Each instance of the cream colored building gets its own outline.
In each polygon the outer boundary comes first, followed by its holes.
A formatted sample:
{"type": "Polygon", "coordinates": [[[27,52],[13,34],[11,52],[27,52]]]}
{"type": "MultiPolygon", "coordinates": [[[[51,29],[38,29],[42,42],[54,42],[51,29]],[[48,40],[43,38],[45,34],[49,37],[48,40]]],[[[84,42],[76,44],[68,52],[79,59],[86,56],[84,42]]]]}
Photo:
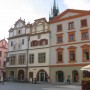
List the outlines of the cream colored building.
{"type": "Polygon", "coordinates": [[[32,78],[36,78],[38,80],[36,81],[43,82],[47,81],[47,76],[49,76],[49,68],[50,52],[50,30],[49,25],[45,18],[42,18],[40,19],[35,20],[33,24],[32,24],[30,36],[29,47],[29,53],[28,57],[29,55],[28,64],[28,79],[31,80],[32,78]]]}
{"type": "Polygon", "coordinates": [[[50,59],[50,77],[51,82],[59,82],[64,83],[62,82],[67,82],[68,75],[69,77],[70,75],[70,79],[71,83],[73,83],[80,84],[83,77],[85,76],[87,72],[84,72],[80,70],[80,68],[86,65],[90,64],[90,11],[81,10],[67,9],[59,15],[55,17],[55,18],[50,21],[51,39],[50,59]]]}

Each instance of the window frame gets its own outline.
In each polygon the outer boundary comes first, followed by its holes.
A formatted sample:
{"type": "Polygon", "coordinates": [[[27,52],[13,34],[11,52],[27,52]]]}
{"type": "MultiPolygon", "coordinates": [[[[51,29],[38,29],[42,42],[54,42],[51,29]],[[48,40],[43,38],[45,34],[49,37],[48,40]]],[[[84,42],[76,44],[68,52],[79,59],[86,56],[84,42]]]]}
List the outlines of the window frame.
{"type": "Polygon", "coordinates": [[[57,27],[57,32],[61,32],[63,29],[63,28],[62,24],[58,24],[57,27]]]}
{"type": "Polygon", "coordinates": [[[69,22],[68,25],[68,29],[70,30],[75,29],[74,22],[69,22]]]}
{"type": "Polygon", "coordinates": [[[59,34],[56,35],[57,39],[56,37],[56,43],[58,44],[62,44],[63,42],[63,33],[59,34]],[[59,40],[59,37],[62,38],[62,42],[59,42],[58,38],[59,40]]]}
{"type": "Polygon", "coordinates": [[[63,50],[65,49],[61,48],[57,48],[56,51],[56,63],[63,63],[64,61],[64,55],[63,50]],[[62,53],[62,60],[59,61],[59,53],[62,53]]]}
{"type": "Polygon", "coordinates": [[[75,42],[76,40],[75,31],[73,32],[68,32],[68,42],[75,42]],[[74,39],[72,41],[70,38],[71,35],[75,36],[74,37],[74,39]]]}
{"type": "Polygon", "coordinates": [[[46,61],[46,53],[41,52],[43,53],[38,53],[38,63],[45,63],[46,61]]]}
{"type": "Polygon", "coordinates": [[[69,63],[76,62],[76,48],[78,48],[74,46],[70,46],[69,48],[68,46],[68,58],[69,56],[68,60],[69,58],[69,63]],[[71,60],[71,56],[70,52],[74,52],[74,60],[71,60]]]}
{"type": "Polygon", "coordinates": [[[23,55],[18,55],[18,64],[21,65],[25,64],[25,55],[21,54],[23,55]]]}
{"type": "Polygon", "coordinates": [[[29,64],[33,64],[34,62],[34,54],[29,54],[29,64]]]}
{"type": "Polygon", "coordinates": [[[82,19],[81,21],[81,27],[87,27],[88,26],[87,23],[87,19],[82,19]],[[82,25],[84,23],[86,23],[86,25],[82,25]],[[83,22],[84,21],[86,22],[83,22]]]}
{"type": "Polygon", "coordinates": [[[81,46],[82,50],[82,62],[90,62],[90,46],[86,44],[85,44],[81,46]],[[89,59],[87,60],[84,59],[84,50],[88,50],[89,52],[89,59]]]}
{"type": "Polygon", "coordinates": [[[88,29],[79,30],[81,31],[81,41],[82,40],[88,40],[89,38],[89,33],[88,29]],[[82,34],[83,35],[85,33],[87,33],[87,38],[83,38],[82,34]]]}

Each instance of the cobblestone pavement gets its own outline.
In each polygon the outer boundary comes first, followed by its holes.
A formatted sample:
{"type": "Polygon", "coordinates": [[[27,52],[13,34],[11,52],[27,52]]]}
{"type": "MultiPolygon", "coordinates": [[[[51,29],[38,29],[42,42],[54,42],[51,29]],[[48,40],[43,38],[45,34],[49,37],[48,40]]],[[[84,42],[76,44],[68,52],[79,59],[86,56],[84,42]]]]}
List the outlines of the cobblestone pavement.
{"type": "Polygon", "coordinates": [[[1,85],[0,83],[0,90],[81,90],[81,86],[69,85],[61,85],[57,84],[59,85],[53,84],[35,84],[25,83],[21,83],[9,82],[5,82],[4,85],[1,85]]]}

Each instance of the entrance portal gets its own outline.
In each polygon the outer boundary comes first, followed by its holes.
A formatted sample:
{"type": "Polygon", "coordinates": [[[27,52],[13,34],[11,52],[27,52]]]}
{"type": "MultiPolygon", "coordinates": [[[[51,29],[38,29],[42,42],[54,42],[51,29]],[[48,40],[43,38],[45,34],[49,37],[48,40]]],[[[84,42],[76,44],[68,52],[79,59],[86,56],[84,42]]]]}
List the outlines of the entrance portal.
{"type": "Polygon", "coordinates": [[[37,81],[44,82],[48,81],[47,78],[48,75],[47,74],[44,70],[40,70],[37,75],[37,81]]]}
{"type": "Polygon", "coordinates": [[[19,70],[18,73],[18,79],[20,80],[24,80],[24,71],[23,70],[19,70]]]}

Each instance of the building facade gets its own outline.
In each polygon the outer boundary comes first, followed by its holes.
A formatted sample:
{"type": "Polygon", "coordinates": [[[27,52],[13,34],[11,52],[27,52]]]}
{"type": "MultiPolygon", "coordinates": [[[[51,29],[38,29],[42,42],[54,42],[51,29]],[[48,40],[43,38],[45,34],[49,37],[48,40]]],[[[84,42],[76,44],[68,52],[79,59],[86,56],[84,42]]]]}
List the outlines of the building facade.
{"type": "Polygon", "coordinates": [[[56,83],[57,82],[63,83],[67,82],[68,75],[70,77],[70,81],[71,83],[80,84],[82,79],[86,74],[84,74],[88,72],[84,72],[80,70],[81,68],[82,67],[89,64],[90,62],[90,16],[90,11],[80,10],[68,9],[66,10],[48,22],[47,22],[45,18],[36,19],[33,24],[25,24],[25,21],[20,18],[14,25],[14,27],[9,30],[9,36],[8,40],[9,45],[8,52],[8,57],[9,59],[7,63],[7,77],[8,77],[20,80],[20,79],[25,80],[32,81],[32,78],[36,79],[39,82],[44,82],[48,81],[56,83]]]}
{"type": "Polygon", "coordinates": [[[25,20],[22,20],[21,18],[16,22],[15,23],[13,28],[10,28],[9,32],[8,45],[9,43],[8,53],[8,57],[9,59],[7,63],[7,77],[10,77],[8,78],[12,80],[14,79],[18,79],[18,80],[22,79],[23,80],[27,80],[27,76],[28,70],[27,72],[28,60],[28,51],[29,47],[28,49],[29,44],[29,40],[30,28],[30,24],[25,25],[27,24],[25,24],[25,20]]]}
{"type": "Polygon", "coordinates": [[[29,47],[29,53],[28,57],[29,55],[28,64],[28,79],[31,80],[33,79],[31,78],[35,78],[38,80],[36,81],[43,82],[47,81],[47,76],[49,76],[49,67],[50,51],[50,30],[49,25],[45,18],[43,18],[35,20],[33,24],[32,24],[30,36],[29,47]]]}
{"type": "Polygon", "coordinates": [[[0,76],[1,76],[3,72],[5,78],[6,75],[6,69],[5,71],[6,63],[6,54],[8,50],[8,44],[6,40],[5,39],[1,39],[3,40],[0,40],[0,76]]]}
{"type": "Polygon", "coordinates": [[[67,9],[59,15],[50,21],[51,39],[50,59],[50,72],[51,82],[67,82],[68,75],[69,77],[70,75],[70,79],[71,83],[76,83],[80,84],[82,79],[85,75],[86,74],[82,72],[84,71],[79,70],[82,69],[80,68],[90,63],[90,11],[78,10],[71,9],[67,9]]]}
{"type": "Polygon", "coordinates": [[[9,31],[9,36],[8,40],[9,45],[8,52],[8,59],[9,59],[7,63],[7,78],[8,76],[11,80],[16,79],[20,80],[20,79],[24,80],[28,80],[29,81],[33,79],[31,78],[35,78],[39,81],[44,81],[42,82],[46,81],[46,76],[49,76],[49,57],[50,51],[49,53],[50,43],[50,30],[49,25],[45,18],[43,18],[35,20],[35,22],[31,24],[25,24],[25,21],[21,20],[21,17],[15,24],[13,29],[12,27],[9,31]]]}

